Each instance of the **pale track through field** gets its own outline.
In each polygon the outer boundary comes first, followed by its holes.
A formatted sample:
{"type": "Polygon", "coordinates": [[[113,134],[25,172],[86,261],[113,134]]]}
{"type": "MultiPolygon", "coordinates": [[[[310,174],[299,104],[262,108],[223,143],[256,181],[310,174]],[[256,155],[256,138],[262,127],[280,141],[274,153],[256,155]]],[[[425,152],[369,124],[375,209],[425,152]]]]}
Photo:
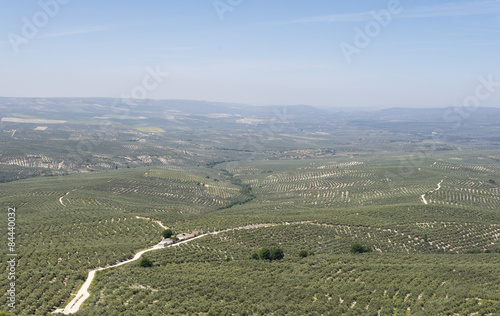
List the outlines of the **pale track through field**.
{"type": "MultiPolygon", "coordinates": [[[[67,305],[64,309],[59,309],[55,311],[57,313],[70,314],[77,313],[83,303],[90,295],[88,290],[95,276],[96,271],[100,271],[124,265],[136,261],[145,253],[151,251],[166,248],[157,244],[157,245],[137,253],[133,258],[108,267],[101,267],[90,271],[86,280],[75,296],[67,305]]],[[[253,224],[219,231],[206,233],[180,242],[167,246],[168,247],[176,246],[210,235],[215,235],[221,233],[237,230],[252,229],[263,227],[269,227],[279,225],[277,224],[253,224]]],[[[143,217],[135,216],[139,219],[150,220],[158,224],[163,228],[167,228],[159,221],[143,217]]],[[[307,222],[298,222],[301,223],[309,223],[307,222]]],[[[287,223],[284,225],[288,225],[291,223],[287,223]]]]}
{"type": "MultiPolygon", "coordinates": [[[[441,185],[444,180],[443,178],[437,185],[437,188],[434,190],[427,193],[433,193],[439,191],[441,189],[441,185]]],[[[425,192],[422,196],[421,194],[421,198],[424,203],[425,204],[427,205],[428,203],[426,199],[425,198],[426,193],[425,192]]]]}
{"type": "Polygon", "coordinates": [[[167,227],[163,225],[160,221],[156,220],[153,220],[149,218],[144,217],[136,216],[137,219],[150,220],[155,223],[156,223],[164,229],[168,229],[167,227]]]}
{"type": "Polygon", "coordinates": [[[61,205],[66,206],[63,202],[62,199],[70,193],[71,192],[67,192],[67,193],[59,198],[59,201],[61,205]]]}

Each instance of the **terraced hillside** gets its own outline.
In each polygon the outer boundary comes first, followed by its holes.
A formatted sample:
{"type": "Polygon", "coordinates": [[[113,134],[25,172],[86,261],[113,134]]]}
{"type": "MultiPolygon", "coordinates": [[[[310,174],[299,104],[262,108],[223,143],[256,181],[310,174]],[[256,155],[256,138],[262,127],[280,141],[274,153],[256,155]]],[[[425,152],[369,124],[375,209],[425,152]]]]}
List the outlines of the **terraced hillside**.
{"type": "MultiPolygon", "coordinates": [[[[79,315],[410,315],[500,315],[499,267],[500,251],[500,174],[498,146],[498,109],[478,109],[458,130],[442,120],[443,108],[425,111],[393,109],[370,112],[337,112],[302,106],[262,108],[230,104],[172,100],[143,100],[125,115],[116,111],[124,104],[112,99],[32,99],[0,98],[0,206],[16,209],[16,315],[47,315],[70,302],[92,269],[114,265],[159,242],[162,224],[177,233],[197,233],[203,236],[180,245],[146,254],[154,266],[147,268],[129,264],[98,272],[79,315]],[[256,260],[266,248],[285,255],[281,260],[256,260]],[[351,255],[352,248],[368,252],[351,255]]],[[[5,276],[0,282],[4,300],[0,309],[9,310],[6,299],[9,280],[5,276]]],[[[8,255],[0,256],[0,264],[7,268],[8,255]]],[[[0,235],[7,242],[11,236],[6,228],[0,235]]]]}
{"type": "Polygon", "coordinates": [[[244,183],[252,186],[261,203],[281,201],[281,204],[301,205],[305,206],[345,208],[372,205],[387,205],[424,202],[433,204],[495,210],[499,209],[499,187],[494,179],[500,174],[499,164],[464,165],[426,158],[408,165],[403,161],[388,158],[384,163],[380,157],[355,157],[350,159],[320,160],[310,160],[308,164],[301,161],[262,162],[247,165],[223,164],[219,168],[229,167],[229,171],[241,177],[244,183]],[[425,193],[425,202],[421,199],[425,193]],[[435,190],[439,182],[440,188],[435,190]]]}
{"type": "MultiPolygon", "coordinates": [[[[1,204],[16,209],[16,248],[18,256],[17,279],[18,310],[24,315],[34,314],[44,315],[69,298],[71,293],[85,278],[87,269],[113,264],[131,257],[135,251],[157,243],[162,229],[159,225],[136,217],[151,214],[170,214],[168,224],[173,226],[177,220],[186,220],[184,214],[194,214],[209,211],[231,203],[243,196],[239,187],[225,180],[211,179],[212,175],[194,174],[189,175],[187,170],[178,169],[144,168],[140,169],[128,169],[97,173],[55,177],[43,177],[1,184],[1,204]]],[[[5,277],[1,284],[5,294],[8,281],[5,277]]],[[[6,230],[2,235],[7,240],[6,230]]],[[[5,255],[1,260],[5,264],[5,255]]]]}
{"type": "MultiPolygon", "coordinates": [[[[322,243],[322,251],[306,258],[298,257],[299,249],[308,249],[307,238],[311,236],[306,233],[303,238],[283,245],[286,258],[278,262],[263,262],[249,258],[249,253],[259,246],[280,243],[275,237],[260,243],[254,238],[264,231],[260,230],[252,233],[251,237],[246,236],[222,235],[151,254],[149,258],[154,262],[154,267],[146,269],[131,265],[99,273],[86,308],[78,315],[113,314],[160,315],[184,315],[201,313],[208,315],[389,315],[473,315],[477,313],[494,316],[499,312],[500,294],[497,289],[499,257],[490,254],[458,256],[454,255],[425,255],[363,254],[359,255],[329,254],[335,242],[322,243]]],[[[289,236],[296,236],[297,232],[291,228],[289,236]]],[[[342,239],[338,244],[348,243],[342,239]]],[[[284,227],[281,232],[289,230],[284,227]]]]}
{"type": "MultiPolygon", "coordinates": [[[[159,241],[160,225],[136,216],[157,219],[177,232],[216,231],[253,224],[265,223],[267,227],[256,226],[251,229],[225,232],[148,255],[156,265],[149,270],[126,266],[99,273],[89,299],[79,314],[119,314],[150,315],[204,313],[295,314],[304,310],[326,314],[444,314],[495,313],[500,310],[500,293],[494,285],[499,283],[500,217],[496,204],[498,185],[492,182],[496,175],[496,165],[480,163],[454,164],[440,157],[424,160],[407,173],[401,173],[400,160],[359,156],[319,160],[294,160],[250,162],[225,162],[203,167],[143,167],[55,177],[42,177],[0,184],[2,204],[17,208],[18,279],[17,296],[20,315],[44,315],[65,305],[83,282],[88,269],[109,265],[132,257],[135,251],[154,245],[159,241]],[[285,260],[269,263],[252,260],[249,256],[263,247],[281,247],[285,254],[285,260]],[[372,249],[372,253],[357,255],[348,254],[353,243],[360,243],[372,249]],[[298,253],[303,249],[314,255],[300,260],[298,253]],[[236,278],[253,285],[239,288],[236,278]],[[450,198],[463,195],[460,203],[450,198]],[[442,188],[436,192],[436,186],[442,179],[442,188]],[[421,194],[426,196],[428,204],[422,203],[421,194]],[[287,303],[273,306],[276,301],[287,303]]],[[[1,290],[8,289],[4,279],[1,290]]]]}

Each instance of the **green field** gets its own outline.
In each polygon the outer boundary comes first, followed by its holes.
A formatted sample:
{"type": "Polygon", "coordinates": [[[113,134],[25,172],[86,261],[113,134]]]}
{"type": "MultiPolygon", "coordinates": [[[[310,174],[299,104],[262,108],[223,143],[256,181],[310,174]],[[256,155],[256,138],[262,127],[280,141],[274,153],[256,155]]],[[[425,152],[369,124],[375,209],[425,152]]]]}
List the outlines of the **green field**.
{"type": "Polygon", "coordinates": [[[348,163],[334,160],[296,161],[241,165],[229,170],[235,178],[252,187],[253,200],[227,208],[233,201],[245,201],[246,196],[227,174],[224,163],[212,168],[170,168],[162,167],[126,169],[87,174],[36,178],[2,184],[2,204],[17,208],[18,277],[17,298],[23,315],[44,314],[62,306],[86,277],[85,270],[113,264],[131,257],[134,251],[154,245],[159,239],[161,226],[135,216],[154,218],[178,232],[215,231],[252,224],[269,223],[273,226],[224,233],[149,255],[155,265],[150,271],[132,265],[103,272],[97,279],[82,315],[129,313],[145,314],[236,313],[244,310],[251,314],[303,314],[305,310],[322,314],[395,312],[412,314],[499,311],[500,292],[495,286],[500,274],[499,265],[500,214],[498,210],[498,186],[489,184],[487,172],[497,166],[424,163],[415,177],[408,181],[386,178],[395,169],[388,163],[379,165],[369,160],[348,163]],[[282,246],[286,258],[278,263],[255,262],[249,257],[260,247],[282,246]],[[349,255],[350,245],[359,242],[374,249],[371,254],[349,255]],[[330,286],[326,275],[344,265],[359,272],[352,274],[331,274],[330,286]],[[444,177],[442,190],[428,195],[429,204],[425,205],[419,195],[433,190],[444,177]],[[252,289],[246,289],[230,280],[241,280],[242,270],[252,289]],[[300,250],[313,251],[315,256],[303,259],[297,257],[300,250]],[[222,282],[223,291],[209,294],[215,281],[222,282]],[[151,287],[135,289],[134,284],[151,287]],[[284,303],[278,306],[272,304],[276,300],[284,303]],[[134,308],[125,309],[128,301],[134,308]],[[389,298],[383,291],[392,291],[389,298]],[[197,293],[193,298],[185,293],[197,293]]]}
{"type": "MultiPolygon", "coordinates": [[[[148,128],[135,132],[115,122],[114,132],[100,138],[85,133],[84,126],[58,124],[58,130],[36,131],[13,122],[3,123],[0,141],[0,202],[6,215],[8,208],[15,208],[16,309],[8,307],[8,250],[5,245],[0,261],[5,270],[0,282],[3,300],[1,309],[19,315],[47,315],[68,303],[86,279],[89,270],[112,265],[133,257],[134,253],[157,244],[163,229],[154,219],[178,233],[213,233],[184,244],[147,253],[153,267],[140,267],[134,263],[98,272],[90,288],[90,297],[76,315],[500,315],[500,171],[498,146],[486,131],[473,142],[456,141],[457,133],[465,137],[472,127],[450,133],[452,138],[428,149],[425,124],[415,125],[416,132],[399,131],[400,125],[384,129],[374,126],[325,124],[320,131],[301,121],[262,138],[258,126],[222,121],[214,128],[212,118],[199,124],[200,116],[186,116],[184,122],[171,129],[168,122],[150,121],[167,132],[159,134],[148,128]],[[281,248],[285,254],[282,260],[256,260],[251,256],[263,248],[281,248]],[[349,251],[356,242],[372,251],[354,254],[349,251]]],[[[9,237],[6,223],[1,234],[6,245],[9,237]]],[[[252,119],[265,121],[266,117],[246,115],[252,119]]],[[[71,115],[56,118],[71,120],[71,115]]],[[[131,113],[138,117],[145,113],[131,113]]]]}

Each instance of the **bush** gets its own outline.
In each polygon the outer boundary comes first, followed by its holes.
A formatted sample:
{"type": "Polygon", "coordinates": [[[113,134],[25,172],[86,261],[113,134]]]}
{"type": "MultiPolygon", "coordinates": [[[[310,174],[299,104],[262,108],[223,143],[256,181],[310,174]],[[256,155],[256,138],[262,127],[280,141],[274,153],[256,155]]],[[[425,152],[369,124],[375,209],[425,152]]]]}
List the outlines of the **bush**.
{"type": "Polygon", "coordinates": [[[259,253],[259,256],[261,260],[271,260],[271,251],[267,248],[262,248],[259,253]]]}
{"type": "Polygon", "coordinates": [[[304,258],[308,256],[308,252],[305,250],[303,250],[299,252],[299,257],[304,258]]]}
{"type": "Polygon", "coordinates": [[[280,248],[271,249],[267,248],[262,248],[257,255],[257,253],[252,254],[251,258],[254,259],[268,260],[271,261],[276,260],[280,260],[284,258],[284,253],[282,249],[280,248]]]}
{"type": "Polygon", "coordinates": [[[138,266],[143,267],[151,267],[153,266],[153,262],[149,259],[145,257],[144,257],[139,261],[138,266]]]}
{"type": "Polygon", "coordinates": [[[284,253],[282,249],[280,248],[276,248],[271,251],[271,260],[279,260],[283,259],[284,255],[284,253]]]}
{"type": "Polygon", "coordinates": [[[250,195],[252,191],[252,187],[250,185],[246,184],[244,185],[243,185],[241,190],[240,191],[241,193],[246,195],[250,195]]]}
{"type": "Polygon", "coordinates": [[[365,247],[362,245],[358,243],[356,243],[351,246],[350,252],[354,254],[359,253],[371,252],[373,250],[369,247],[365,247]]]}
{"type": "Polygon", "coordinates": [[[470,254],[477,254],[481,253],[481,250],[477,249],[472,249],[474,250],[469,250],[465,253],[470,254]]]}

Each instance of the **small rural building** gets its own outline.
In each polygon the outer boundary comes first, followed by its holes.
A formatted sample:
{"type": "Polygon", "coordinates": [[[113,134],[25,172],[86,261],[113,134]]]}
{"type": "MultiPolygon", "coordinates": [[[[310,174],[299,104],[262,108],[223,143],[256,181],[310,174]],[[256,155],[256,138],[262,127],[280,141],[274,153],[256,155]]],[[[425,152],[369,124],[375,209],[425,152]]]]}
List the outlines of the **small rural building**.
{"type": "Polygon", "coordinates": [[[168,239],[164,239],[159,243],[159,247],[160,246],[166,247],[173,244],[174,242],[175,241],[169,238],[168,239]]]}
{"type": "Polygon", "coordinates": [[[196,236],[192,235],[194,234],[183,233],[181,234],[179,234],[175,237],[177,237],[179,241],[190,239],[196,236]]]}

